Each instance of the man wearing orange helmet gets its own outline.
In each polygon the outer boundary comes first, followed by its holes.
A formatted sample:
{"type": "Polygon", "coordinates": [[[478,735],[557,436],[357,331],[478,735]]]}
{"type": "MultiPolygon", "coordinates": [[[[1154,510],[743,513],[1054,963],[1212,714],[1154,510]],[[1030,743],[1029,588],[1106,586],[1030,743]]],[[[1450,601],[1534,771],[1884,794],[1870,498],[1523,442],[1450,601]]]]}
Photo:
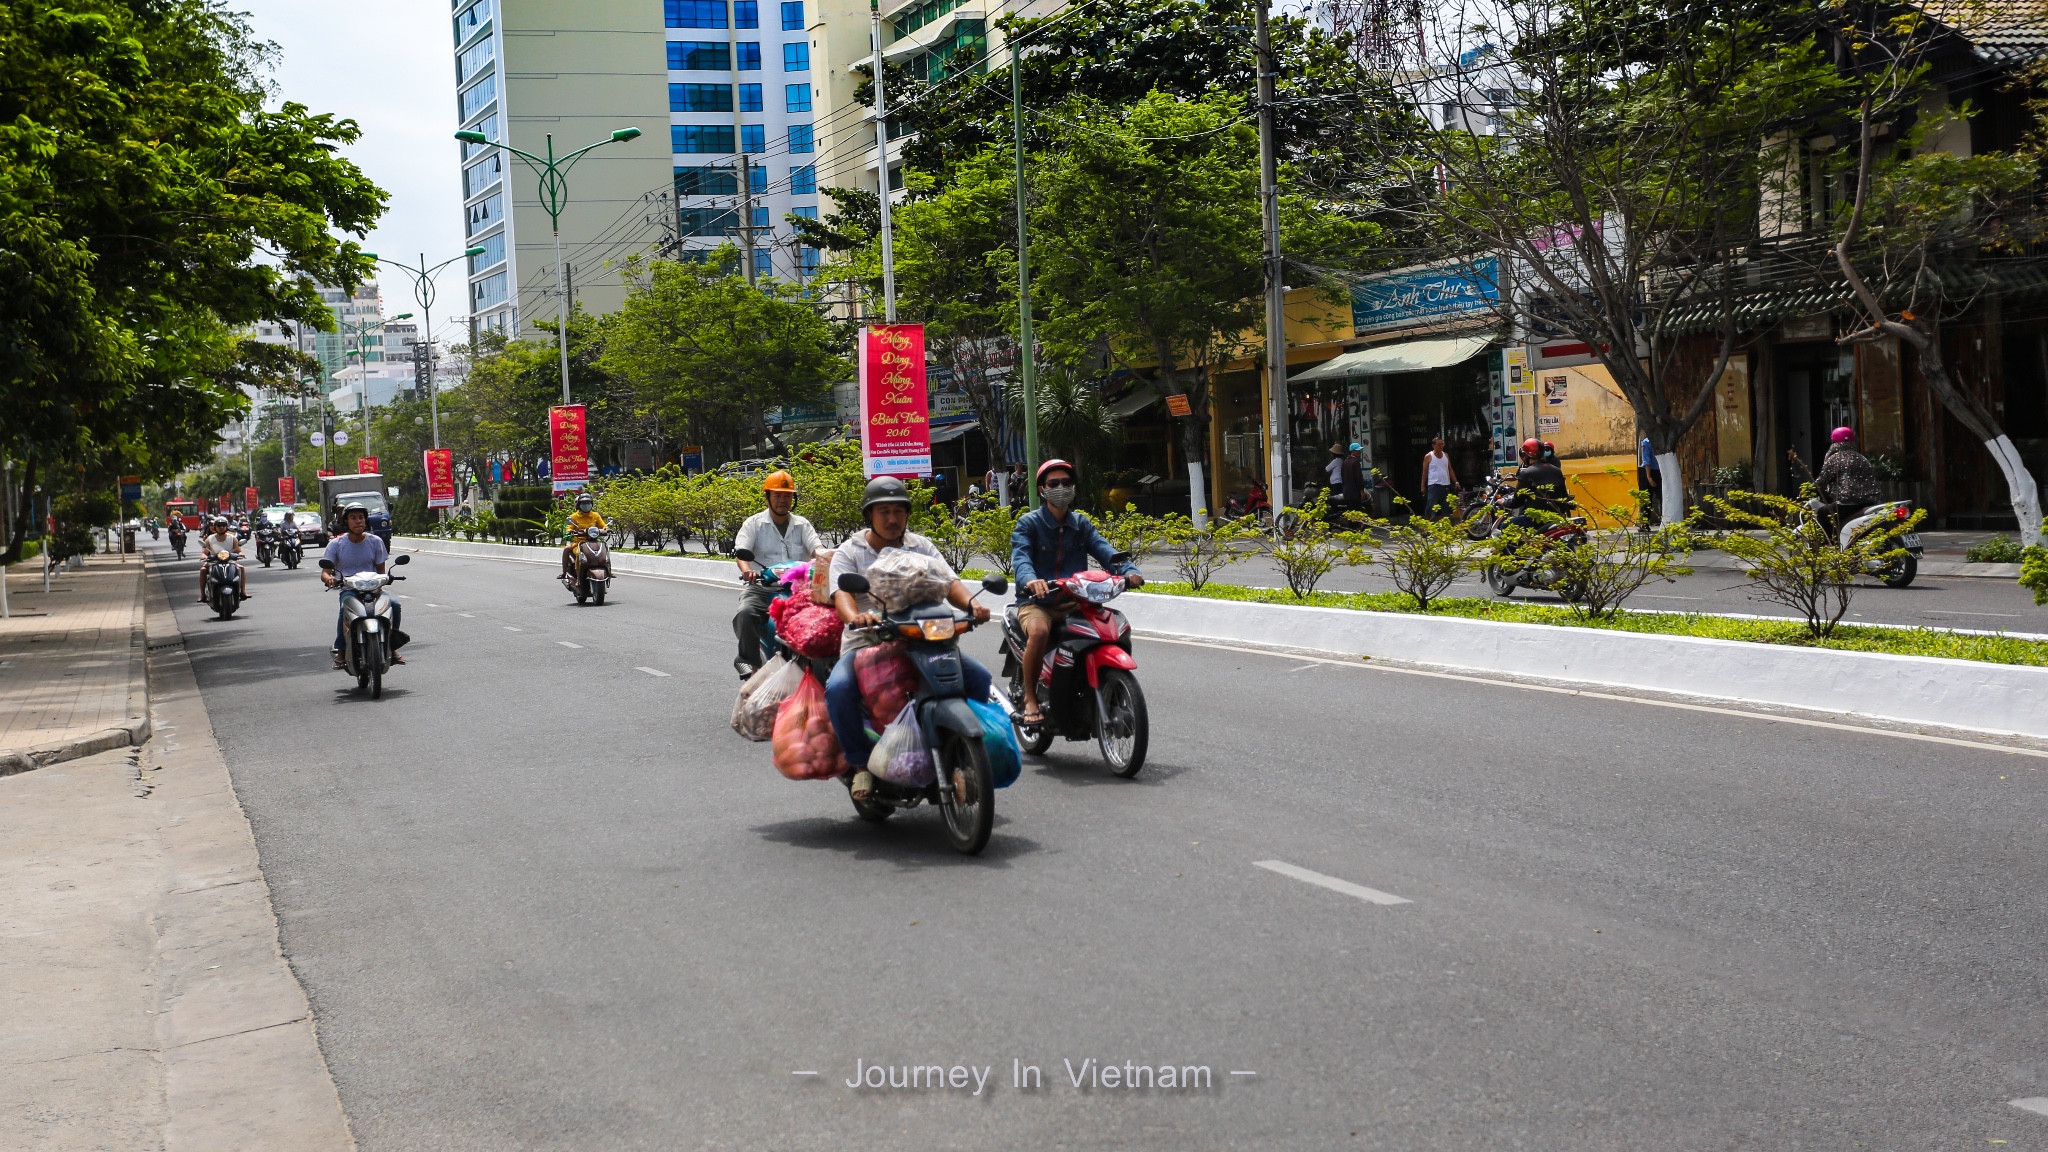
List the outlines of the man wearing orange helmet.
{"type": "Polygon", "coordinates": [[[734,548],[751,551],[753,561],[737,561],[743,585],[739,611],[733,622],[739,653],[734,665],[744,679],[763,663],[762,631],[767,619],[767,609],[777,590],[772,579],[763,579],[762,573],[778,564],[809,562],[820,543],[812,523],[793,511],[797,491],[790,472],[777,470],[766,477],[762,486],[767,507],[744,521],[735,538],[734,548]]]}

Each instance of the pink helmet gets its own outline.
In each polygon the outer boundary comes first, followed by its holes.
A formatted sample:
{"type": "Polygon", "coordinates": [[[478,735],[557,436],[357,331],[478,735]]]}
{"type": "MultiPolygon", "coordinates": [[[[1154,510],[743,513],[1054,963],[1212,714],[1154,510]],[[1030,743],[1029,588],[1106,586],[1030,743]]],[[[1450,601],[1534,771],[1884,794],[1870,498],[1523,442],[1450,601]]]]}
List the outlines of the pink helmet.
{"type": "Polygon", "coordinates": [[[1853,429],[1845,426],[1835,428],[1831,434],[1831,442],[1835,444],[1842,444],[1852,442],[1855,438],[1855,433],[1853,429]]]}

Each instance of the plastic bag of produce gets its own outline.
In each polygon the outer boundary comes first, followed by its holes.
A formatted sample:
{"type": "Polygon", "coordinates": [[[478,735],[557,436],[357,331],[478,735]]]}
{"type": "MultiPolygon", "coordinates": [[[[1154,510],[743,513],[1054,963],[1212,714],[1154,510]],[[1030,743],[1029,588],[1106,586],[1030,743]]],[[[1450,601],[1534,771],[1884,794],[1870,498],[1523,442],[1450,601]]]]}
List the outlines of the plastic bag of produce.
{"type": "Polygon", "coordinates": [[[781,705],[797,688],[797,681],[803,677],[803,669],[778,654],[753,675],[742,688],[733,712],[732,727],[739,734],[750,741],[761,742],[771,739],[777,714],[781,705]]]}
{"type": "Polygon", "coordinates": [[[934,783],[935,777],[932,762],[916,717],[914,704],[906,704],[894,721],[888,724],[869,756],[868,770],[879,778],[898,785],[922,788],[934,783]]]}
{"type": "Polygon", "coordinates": [[[837,776],[851,768],[845,761],[830,723],[823,686],[813,677],[805,675],[793,693],[783,703],[776,717],[772,738],[774,765],[785,777],[797,780],[823,779],[837,776]]]}
{"type": "Polygon", "coordinates": [[[943,600],[955,576],[950,567],[941,559],[899,549],[890,549],[871,564],[866,574],[870,587],[870,593],[892,611],[900,611],[910,606],[943,600]]]}
{"type": "Polygon", "coordinates": [[[809,597],[812,603],[829,606],[832,602],[832,595],[835,590],[830,584],[830,570],[834,552],[829,549],[819,548],[814,550],[809,573],[809,597]]]}
{"type": "Polygon", "coordinates": [[[769,611],[775,623],[778,636],[791,648],[803,656],[817,658],[836,656],[839,652],[843,626],[835,609],[809,602],[807,598],[787,597],[772,601],[769,611]]]}
{"type": "Polygon", "coordinates": [[[915,692],[918,684],[918,676],[901,641],[890,641],[858,649],[853,656],[857,681],[867,716],[881,723],[887,718],[897,716],[915,692]]]}

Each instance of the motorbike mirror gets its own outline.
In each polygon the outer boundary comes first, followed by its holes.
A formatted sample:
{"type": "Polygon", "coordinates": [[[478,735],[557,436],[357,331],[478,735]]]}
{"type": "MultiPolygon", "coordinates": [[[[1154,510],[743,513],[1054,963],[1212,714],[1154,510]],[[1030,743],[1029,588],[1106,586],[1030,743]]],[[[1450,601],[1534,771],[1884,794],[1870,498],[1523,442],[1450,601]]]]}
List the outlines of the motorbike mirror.
{"type": "Polygon", "coordinates": [[[391,560],[392,566],[404,565],[410,563],[410,555],[402,554],[391,560]]]}
{"type": "Polygon", "coordinates": [[[329,559],[323,558],[317,563],[322,570],[332,571],[335,567],[335,563],[329,559]]]}
{"type": "Polygon", "coordinates": [[[846,573],[839,576],[838,587],[840,591],[858,595],[868,593],[870,589],[869,581],[863,576],[857,573],[846,573]]]}
{"type": "Polygon", "coordinates": [[[735,550],[733,554],[735,559],[742,562],[751,563],[755,560],[755,555],[750,549],[740,548],[735,550]]]}
{"type": "Polygon", "coordinates": [[[981,583],[982,587],[992,595],[1000,596],[1007,593],[1009,586],[1009,582],[1005,575],[997,572],[983,576],[981,583]]]}

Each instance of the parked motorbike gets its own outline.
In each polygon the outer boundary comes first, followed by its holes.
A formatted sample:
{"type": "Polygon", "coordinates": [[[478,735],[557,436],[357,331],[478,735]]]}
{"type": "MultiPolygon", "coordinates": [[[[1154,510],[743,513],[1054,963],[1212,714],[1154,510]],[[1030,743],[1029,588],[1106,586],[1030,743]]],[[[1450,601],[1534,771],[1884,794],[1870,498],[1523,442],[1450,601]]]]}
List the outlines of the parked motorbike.
{"type": "MultiPolygon", "coordinates": [[[[934,784],[921,788],[898,785],[876,778],[871,799],[852,803],[864,820],[880,822],[896,812],[930,800],[941,810],[948,840],[957,851],[971,855],[981,853],[993,831],[994,781],[980,720],[967,702],[959,637],[974,627],[973,617],[942,600],[920,605],[883,606],[882,619],[869,630],[889,639],[901,638],[921,681],[912,703],[936,775],[934,784]]],[[[868,580],[859,574],[842,574],[837,590],[857,595],[870,592],[868,580]]],[[[1008,592],[1008,580],[998,573],[983,578],[982,589],[995,596],[1008,592]]],[[[818,675],[821,663],[828,678],[830,661],[809,661],[808,674],[818,675]]],[[[851,773],[843,779],[851,793],[851,773]]]]}
{"type": "Polygon", "coordinates": [[[1071,604],[1077,609],[1054,625],[1056,629],[1040,670],[1038,697],[1045,720],[1041,725],[1023,724],[1023,656],[1027,639],[1014,604],[1005,610],[1003,675],[1007,677],[1021,751],[1042,756],[1057,735],[1071,741],[1095,739],[1112,772],[1125,779],[1142,770],[1150,738],[1146,703],[1137,679],[1129,626],[1123,614],[1106,605],[1127,588],[1124,578],[1099,570],[1089,570],[1051,582],[1045,605],[1071,604]]]}
{"type": "Polygon", "coordinates": [[[602,530],[592,527],[583,530],[575,546],[573,575],[566,575],[560,578],[574,594],[579,606],[594,600],[599,606],[604,603],[612,575],[608,546],[604,540],[602,530]]]}
{"type": "MultiPolygon", "coordinates": [[[[1839,530],[1839,546],[1846,550],[1874,534],[1889,531],[1913,517],[1912,501],[1891,501],[1868,506],[1852,517],[1845,516],[1839,530]]],[[[1882,561],[1873,559],[1865,565],[1865,574],[1892,588],[1908,587],[1917,576],[1917,566],[1925,550],[1918,532],[1900,533],[1893,547],[1883,551],[1904,553],[1882,561]]],[[[1806,503],[1806,514],[1811,520],[1825,525],[1831,506],[1818,498],[1806,503]]]]}
{"type": "MultiPolygon", "coordinates": [[[[385,590],[392,583],[406,578],[397,575],[363,572],[343,579],[338,589],[342,598],[343,630],[343,664],[345,672],[356,677],[358,689],[368,688],[372,699],[381,698],[383,674],[392,666],[392,655],[404,639],[391,626],[393,602],[385,590]]],[[[390,561],[391,567],[409,564],[410,555],[399,555],[390,561]]],[[[323,558],[318,562],[322,570],[333,571],[333,561],[323,558]]]]}
{"type": "Polygon", "coordinates": [[[256,551],[257,559],[264,568],[270,567],[275,552],[275,529],[266,521],[255,529],[256,551]]]}
{"type": "Polygon", "coordinates": [[[1515,486],[1496,472],[1485,477],[1481,492],[1467,498],[1466,508],[1472,512],[1467,525],[1467,532],[1470,539],[1477,541],[1491,538],[1515,513],[1512,501],[1516,491],[1515,486]]]}
{"type": "Polygon", "coordinates": [[[300,538],[300,532],[296,527],[287,525],[280,528],[276,554],[287,570],[295,570],[303,559],[303,545],[300,538]]]}
{"type": "Polygon", "coordinates": [[[210,559],[207,569],[207,602],[216,613],[219,620],[229,620],[234,614],[243,600],[239,590],[243,571],[228,551],[218,551],[210,559]]]}
{"type": "Polygon", "coordinates": [[[1540,542],[1534,556],[1498,557],[1485,568],[1485,580],[1494,594],[1501,597],[1511,597],[1517,588],[1556,592],[1568,602],[1582,599],[1583,591],[1573,573],[1554,559],[1560,549],[1574,549],[1585,544],[1588,539],[1585,516],[1571,516],[1539,527],[1540,542]]]}

